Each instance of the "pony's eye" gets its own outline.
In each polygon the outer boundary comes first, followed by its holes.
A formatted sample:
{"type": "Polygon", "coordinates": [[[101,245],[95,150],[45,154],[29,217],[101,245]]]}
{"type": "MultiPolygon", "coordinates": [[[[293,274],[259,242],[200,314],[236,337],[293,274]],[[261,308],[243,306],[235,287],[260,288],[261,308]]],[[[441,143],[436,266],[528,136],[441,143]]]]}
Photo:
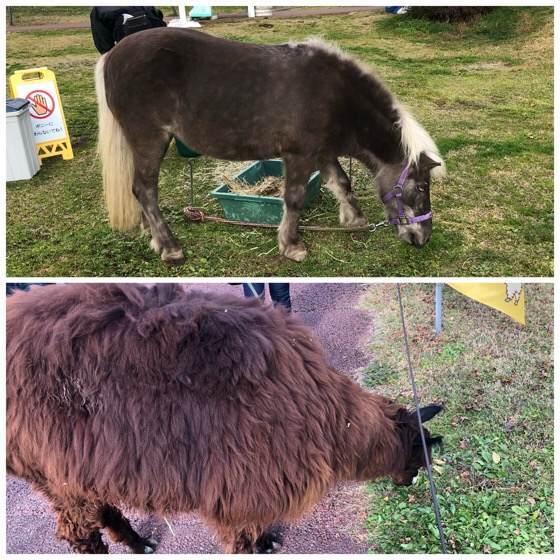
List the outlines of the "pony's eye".
{"type": "Polygon", "coordinates": [[[429,183],[426,181],[424,181],[424,182],[416,184],[416,189],[420,192],[426,192],[429,187],[429,183]]]}

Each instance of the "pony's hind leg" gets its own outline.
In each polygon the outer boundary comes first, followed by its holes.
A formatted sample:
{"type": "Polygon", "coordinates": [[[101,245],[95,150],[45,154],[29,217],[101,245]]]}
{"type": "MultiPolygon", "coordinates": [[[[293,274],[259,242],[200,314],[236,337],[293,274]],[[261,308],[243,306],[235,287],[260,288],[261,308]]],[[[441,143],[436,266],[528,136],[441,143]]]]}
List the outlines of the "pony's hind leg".
{"type": "Polygon", "coordinates": [[[251,525],[241,529],[234,529],[226,527],[219,528],[218,535],[224,548],[224,552],[228,554],[267,554],[276,553],[281,547],[278,537],[274,533],[266,531],[262,531],[260,527],[256,525],[251,525]]]}
{"type": "Polygon", "coordinates": [[[256,552],[261,554],[266,553],[266,554],[275,553],[280,549],[282,544],[279,535],[275,532],[270,530],[263,531],[256,541],[256,552]]]}
{"type": "Polygon", "coordinates": [[[286,257],[299,262],[303,261],[307,254],[306,246],[300,241],[298,230],[299,220],[302,209],[303,211],[308,178],[312,171],[312,167],[307,159],[300,157],[290,156],[284,158],[285,176],[284,209],[283,217],[278,232],[278,241],[280,254],[286,257]]]}
{"type": "Polygon", "coordinates": [[[367,220],[360,209],[351,187],[351,182],[347,175],[342,168],[339,162],[336,159],[323,165],[320,170],[322,178],[326,181],[326,186],[335,196],[339,203],[339,218],[341,225],[348,227],[359,227],[367,225],[367,220]]]}
{"type": "Polygon", "coordinates": [[[101,518],[103,526],[107,528],[112,539],[116,542],[121,542],[125,544],[136,554],[146,554],[153,553],[157,544],[156,540],[141,537],[132,527],[128,520],[119,509],[111,505],[105,504],[102,510],[101,518]]]}
{"type": "Polygon", "coordinates": [[[146,216],[142,210],[141,217],[141,221],[140,226],[142,234],[147,235],[151,235],[151,230],[149,222],[146,216]]]}
{"type": "Polygon", "coordinates": [[[101,515],[101,502],[80,496],[52,497],[52,505],[57,517],[57,537],[65,540],[69,543],[74,552],[88,554],[108,553],[108,548],[102,539],[100,531],[102,526],[101,515]]]}
{"type": "Polygon", "coordinates": [[[169,143],[169,137],[163,138],[153,138],[151,142],[146,141],[140,146],[134,146],[134,167],[133,192],[142,209],[143,223],[149,225],[152,234],[151,247],[160,254],[163,261],[171,265],[179,265],[184,263],[183,253],[181,248],[165,221],[158,206],[158,177],[161,164],[169,143]]]}

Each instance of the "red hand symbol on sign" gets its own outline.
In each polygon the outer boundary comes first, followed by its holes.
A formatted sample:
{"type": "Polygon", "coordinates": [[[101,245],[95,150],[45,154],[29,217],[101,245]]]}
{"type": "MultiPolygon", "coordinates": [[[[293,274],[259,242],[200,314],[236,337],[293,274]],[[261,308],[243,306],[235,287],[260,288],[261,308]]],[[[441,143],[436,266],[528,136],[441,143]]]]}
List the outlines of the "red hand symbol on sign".
{"type": "Polygon", "coordinates": [[[31,102],[31,110],[30,112],[32,117],[38,119],[43,119],[48,117],[53,114],[55,106],[54,99],[47,91],[39,90],[34,90],[27,95],[25,98],[31,102]]]}
{"type": "Polygon", "coordinates": [[[48,110],[47,101],[42,94],[36,93],[33,97],[33,108],[36,114],[40,116],[47,114],[48,110]]]}

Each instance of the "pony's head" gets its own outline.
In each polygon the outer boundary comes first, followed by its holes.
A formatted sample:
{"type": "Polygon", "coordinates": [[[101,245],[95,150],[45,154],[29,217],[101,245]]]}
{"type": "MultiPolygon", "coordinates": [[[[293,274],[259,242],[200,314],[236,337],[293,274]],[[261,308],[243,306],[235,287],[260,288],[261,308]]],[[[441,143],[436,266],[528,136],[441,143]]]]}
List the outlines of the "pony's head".
{"type": "Polygon", "coordinates": [[[417,247],[421,247],[427,243],[430,238],[432,230],[432,220],[430,196],[430,187],[433,170],[442,165],[442,161],[436,156],[422,151],[417,160],[410,163],[406,161],[399,165],[384,165],[380,168],[377,178],[379,194],[385,206],[388,223],[395,226],[398,238],[417,247]]]}
{"type": "MultiPolygon", "coordinates": [[[[395,484],[399,486],[407,486],[411,485],[414,479],[418,474],[419,470],[426,465],[416,413],[402,409],[396,419],[401,440],[402,452],[391,476],[395,484]]],[[[420,409],[422,423],[431,419],[443,409],[438,405],[431,405],[420,409]]],[[[439,436],[433,438],[425,427],[424,432],[429,458],[431,464],[431,450],[434,445],[441,445],[443,438],[439,436]]]]}

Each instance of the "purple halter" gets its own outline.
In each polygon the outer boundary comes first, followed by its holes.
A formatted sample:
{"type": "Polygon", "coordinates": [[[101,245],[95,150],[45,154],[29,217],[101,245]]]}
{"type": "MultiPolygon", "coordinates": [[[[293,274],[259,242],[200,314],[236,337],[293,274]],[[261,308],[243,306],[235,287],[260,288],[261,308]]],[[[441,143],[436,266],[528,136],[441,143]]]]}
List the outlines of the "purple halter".
{"type": "Polygon", "coordinates": [[[406,216],[401,199],[403,194],[403,188],[408,176],[410,164],[407,164],[401,173],[397,182],[389,192],[382,197],[383,203],[386,203],[395,197],[397,208],[398,216],[393,218],[388,219],[387,223],[391,225],[408,225],[422,222],[432,218],[432,212],[430,211],[424,215],[410,217],[406,216]]]}

